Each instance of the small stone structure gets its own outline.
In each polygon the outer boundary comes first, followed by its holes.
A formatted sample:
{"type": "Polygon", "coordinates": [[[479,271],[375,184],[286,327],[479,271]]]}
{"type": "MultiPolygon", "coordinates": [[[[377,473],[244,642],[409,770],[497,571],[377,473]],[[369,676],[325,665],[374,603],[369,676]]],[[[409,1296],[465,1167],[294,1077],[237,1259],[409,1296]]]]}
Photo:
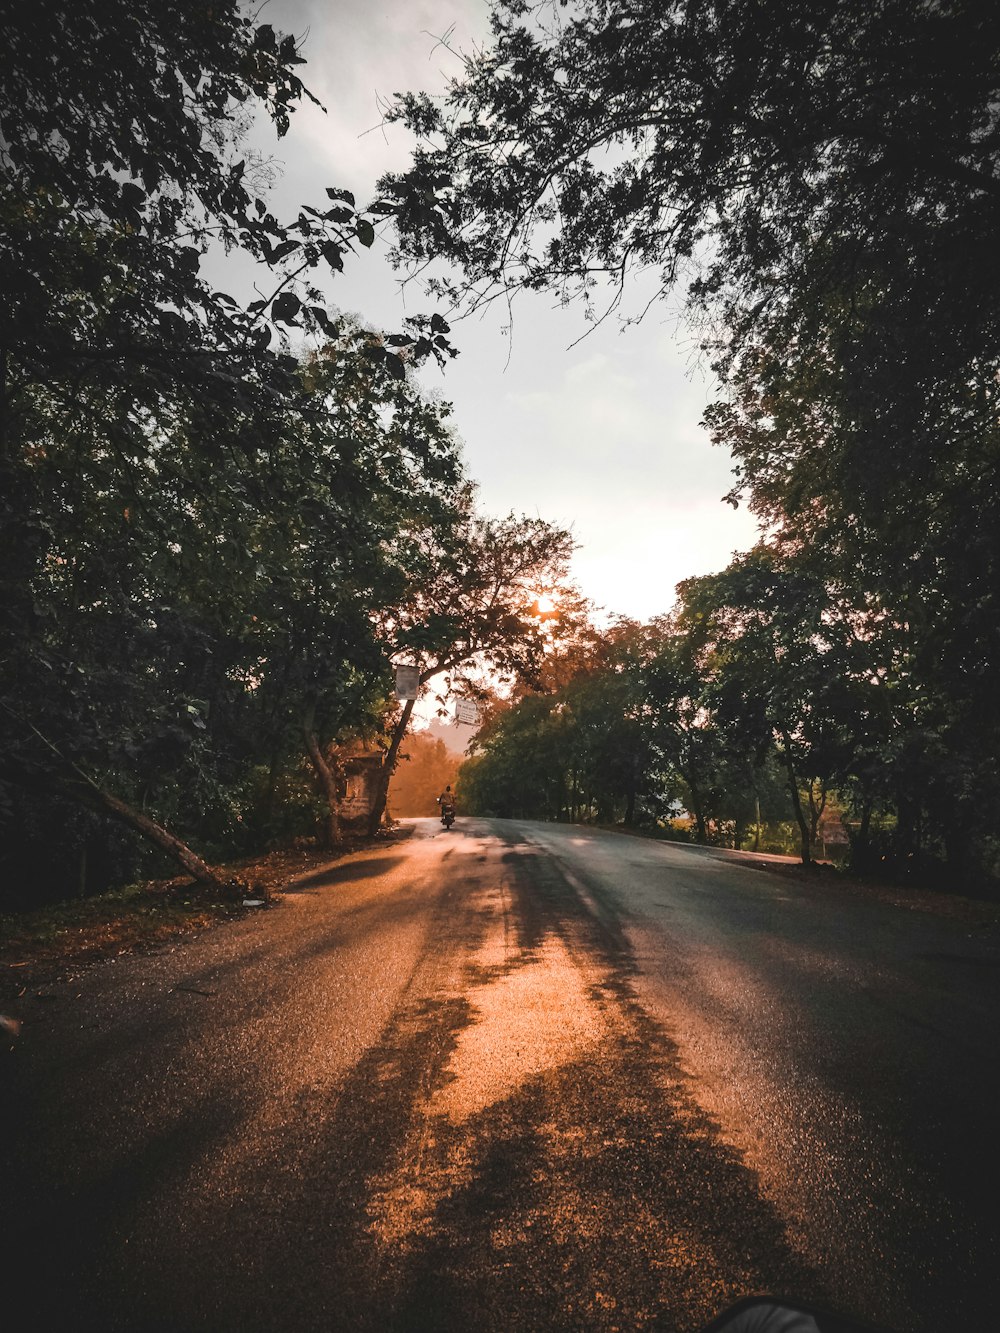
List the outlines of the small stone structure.
{"type": "Polygon", "coordinates": [[[359,743],[355,743],[340,750],[340,765],[345,789],[339,804],[339,811],[342,822],[348,828],[361,828],[366,826],[377,797],[379,777],[382,764],[382,752],[359,743]]]}

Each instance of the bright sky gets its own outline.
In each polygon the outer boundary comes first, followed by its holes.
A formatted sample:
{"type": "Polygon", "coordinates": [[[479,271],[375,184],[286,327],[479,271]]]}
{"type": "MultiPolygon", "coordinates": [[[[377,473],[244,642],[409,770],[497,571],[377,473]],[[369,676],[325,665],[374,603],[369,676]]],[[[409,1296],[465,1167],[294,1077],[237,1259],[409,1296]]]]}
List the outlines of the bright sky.
{"type": "MultiPolygon", "coordinates": [[[[694,339],[678,320],[679,299],[651,310],[641,325],[620,332],[612,318],[572,348],[586,328],[579,309],[560,310],[552,297],[532,295],[515,303],[512,337],[506,336],[506,309],[453,323],[452,339],[461,352],[442,375],[433,367],[420,372],[423,384],[453,402],[468,472],[479,484],[482,506],[488,513],[527,512],[570,527],[580,545],[572,571],[583,592],[606,610],[645,619],[669,610],[678,580],[719,570],[756,539],[756,525],[745,509],[735,511],[721,499],[731,485],[730,459],[711,445],[698,420],[712,395],[710,373],[694,356],[694,339]]],[[[327,185],[351,189],[360,205],[372,201],[380,174],[405,167],[412,141],[400,126],[381,128],[380,101],[411,88],[440,93],[461,62],[436,40],[448,34],[453,49],[469,51],[489,38],[487,0],[271,0],[260,9],[260,20],[304,39],[302,78],[328,112],[305,105],[294,114],[290,133],[280,142],[271,130],[254,138],[282,170],[275,188],[289,215],[297,203],[323,204],[327,185]]],[[[380,240],[329,287],[332,303],[374,324],[397,329],[403,313],[430,312],[434,307],[413,285],[402,294],[385,257],[387,245],[380,240]]],[[[642,308],[639,291],[631,308],[642,308]]]]}

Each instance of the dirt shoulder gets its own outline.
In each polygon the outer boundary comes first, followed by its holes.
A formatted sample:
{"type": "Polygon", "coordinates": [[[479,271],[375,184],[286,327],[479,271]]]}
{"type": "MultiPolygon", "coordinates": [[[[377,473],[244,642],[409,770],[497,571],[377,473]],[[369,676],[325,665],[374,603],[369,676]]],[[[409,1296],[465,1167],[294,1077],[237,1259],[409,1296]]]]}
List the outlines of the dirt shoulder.
{"type": "Polygon", "coordinates": [[[351,845],[338,855],[312,847],[274,852],[217,867],[222,877],[245,887],[220,893],[207,890],[186,876],[142,882],[91,898],[70,900],[30,912],[0,916],[0,1011],[13,1000],[42,991],[49,984],[78,974],[89,965],[105,959],[161,947],[171,941],[280,903],[282,891],[292,880],[335,863],[359,848],[351,845]]]}

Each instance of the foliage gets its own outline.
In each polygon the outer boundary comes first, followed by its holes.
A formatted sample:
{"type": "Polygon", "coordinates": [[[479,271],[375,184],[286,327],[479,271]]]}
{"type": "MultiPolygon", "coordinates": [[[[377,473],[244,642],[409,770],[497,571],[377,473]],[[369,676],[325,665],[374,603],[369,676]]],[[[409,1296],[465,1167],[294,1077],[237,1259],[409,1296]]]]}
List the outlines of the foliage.
{"type": "Polygon", "coordinates": [[[662,291],[685,282],[691,312],[724,390],[706,423],[738,461],[732,503],[746,499],[768,526],[773,566],[809,574],[827,602],[822,629],[783,573],[772,617],[760,589],[733,587],[752,570],[730,571],[719,596],[758,605],[749,638],[736,626],[727,649],[730,697],[704,702],[710,724],[688,729],[690,741],[732,746],[736,715],[755,733],[778,735],[792,794],[817,795],[833,773],[851,794],[864,847],[879,806],[896,820],[887,854],[906,863],[940,854],[966,883],[998,871],[1000,788],[1000,528],[1000,445],[996,388],[1000,362],[998,62],[1000,10],[966,1],[883,0],[871,5],[745,0],[544,4],[497,0],[491,45],[467,59],[442,106],[416,94],[401,98],[394,113],[424,138],[410,170],[382,185],[398,206],[399,258],[415,264],[445,253],[462,269],[438,287],[466,305],[541,287],[583,302],[591,319],[620,306],[633,272],[652,270],[662,291]]]}
{"type": "Polygon", "coordinates": [[[619,818],[628,825],[649,817],[647,777],[651,756],[641,717],[641,700],[634,668],[642,649],[641,627],[624,620],[601,635],[590,626],[564,649],[557,647],[542,676],[550,682],[539,694],[523,686],[506,706],[500,705],[485,720],[472,744],[473,757],[461,769],[460,797],[471,810],[501,816],[610,823],[619,818]]]}
{"type": "MultiPolygon", "coordinates": [[[[142,435],[142,411],[154,412],[181,383],[205,402],[250,407],[294,386],[295,357],[267,352],[277,330],[297,326],[329,334],[329,318],[316,291],[295,281],[317,269],[340,271],[350,250],[373,242],[373,220],[358,213],[348,192],[330,188],[325,210],[303,205],[294,219],[283,223],[269,211],[264,166],[239,153],[244,106],[255,105],[270,115],[280,136],[287,131],[296,102],[308,95],[295,70],[303,62],[292,39],[246,17],[235,0],[199,7],[165,8],[151,0],[83,0],[69,7],[55,0],[18,2],[5,28],[10,71],[0,104],[0,133],[5,176],[0,274],[9,299],[3,326],[5,406],[16,424],[29,386],[44,384],[63,403],[76,402],[80,388],[124,395],[116,426],[130,440],[142,435]],[[200,262],[211,247],[238,251],[273,270],[274,290],[245,309],[210,285],[200,262]]],[[[427,336],[408,340],[416,355],[445,354],[442,335],[423,323],[427,336]]],[[[377,358],[401,375],[398,351],[408,342],[400,335],[398,348],[379,347],[377,358]]]]}
{"type": "Polygon", "coordinates": [[[436,816],[440,811],[435,799],[449,785],[455,787],[462,761],[461,757],[449,750],[442,738],[416,731],[407,738],[400,756],[401,762],[392,777],[389,792],[389,807],[394,817],[423,817],[436,816]]]}
{"type": "MultiPolygon", "coordinates": [[[[114,840],[90,814],[66,821],[67,798],[124,820],[202,878],[212,872],[166,825],[214,855],[246,849],[288,822],[276,812],[277,795],[294,787],[305,737],[379,726],[390,678],[379,625],[409,593],[434,546],[455,522],[463,480],[446,407],[421,395],[409,370],[429,355],[448,359],[447,324],[437,315],[386,337],[328,312],[310,274],[341,270],[351,249],[367,249],[389,204],[363,216],[348,193],[330,188],[325,203],[283,222],[270,211],[265,167],[240,151],[250,106],[265,109],[282,135],[303,89],[295,42],[250,19],[230,0],[207,9],[89,0],[70,6],[15,4],[4,29],[11,72],[0,93],[0,148],[4,169],[0,272],[8,298],[0,323],[0,820],[21,825],[33,809],[33,838],[6,853],[14,873],[57,827],[68,835],[52,881],[74,882],[85,847],[92,872],[114,840]],[[210,284],[205,258],[238,249],[271,282],[269,293],[245,308],[210,284]],[[319,338],[323,347],[303,366],[290,338],[319,338]]],[[[118,858],[121,871],[139,866],[133,836],[118,858]]]]}
{"type": "MultiPolygon", "coordinates": [[[[420,687],[436,680],[441,701],[453,690],[476,693],[483,670],[498,678],[531,679],[540,668],[545,642],[544,621],[537,613],[540,596],[554,592],[562,596],[568,560],[574,546],[570,533],[539,518],[511,515],[503,519],[483,518],[475,509],[471,487],[458,497],[457,510],[445,529],[431,527],[412,547],[417,573],[394,612],[384,618],[381,633],[394,660],[418,665],[420,687]]],[[[416,700],[411,697],[393,720],[382,765],[380,796],[371,813],[370,829],[374,831],[383,816],[388,787],[416,700]]]]}
{"type": "MultiPolygon", "coordinates": [[[[685,261],[697,255],[704,265],[697,295],[727,294],[751,320],[757,303],[784,305],[804,257],[819,241],[835,248],[826,268],[835,290],[846,266],[876,244],[902,246],[895,272],[902,279],[909,245],[976,239],[976,255],[953,255],[953,263],[997,270],[987,249],[1000,201],[995,166],[996,51],[1000,17],[989,8],[956,0],[933,6],[910,0],[856,6],[813,0],[792,7],[775,0],[640,0],[634,4],[580,0],[570,5],[500,0],[493,6],[493,43],[467,59],[441,107],[423,93],[400,97],[394,113],[424,140],[408,172],[385,183],[399,201],[400,251],[409,259],[448,254],[461,264],[468,282],[486,293],[492,285],[561,288],[587,295],[596,272],[620,278],[637,267],[652,265],[669,285],[685,261]]],[[[927,265],[907,281],[947,282],[927,265]]],[[[978,308],[989,319],[985,294],[978,308]]]]}

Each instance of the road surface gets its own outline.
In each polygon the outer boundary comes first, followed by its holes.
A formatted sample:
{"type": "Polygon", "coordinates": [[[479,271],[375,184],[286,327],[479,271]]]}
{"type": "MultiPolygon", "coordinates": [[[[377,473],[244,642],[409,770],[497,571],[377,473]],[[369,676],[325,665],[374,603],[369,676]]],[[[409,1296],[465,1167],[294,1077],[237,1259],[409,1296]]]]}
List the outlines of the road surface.
{"type": "Polygon", "coordinates": [[[278,905],[146,957],[120,958],[23,1000],[24,1033],[3,1060],[4,1304],[26,1301],[23,1328],[223,1333],[227,1330],[694,1330],[740,1295],[769,1289],[828,1304],[907,1333],[947,1333],[998,1326],[996,1187],[998,927],[891,906],[827,884],[806,885],[711,852],[565,826],[462,820],[447,834],[432,820],[297,884],[278,905]]]}

